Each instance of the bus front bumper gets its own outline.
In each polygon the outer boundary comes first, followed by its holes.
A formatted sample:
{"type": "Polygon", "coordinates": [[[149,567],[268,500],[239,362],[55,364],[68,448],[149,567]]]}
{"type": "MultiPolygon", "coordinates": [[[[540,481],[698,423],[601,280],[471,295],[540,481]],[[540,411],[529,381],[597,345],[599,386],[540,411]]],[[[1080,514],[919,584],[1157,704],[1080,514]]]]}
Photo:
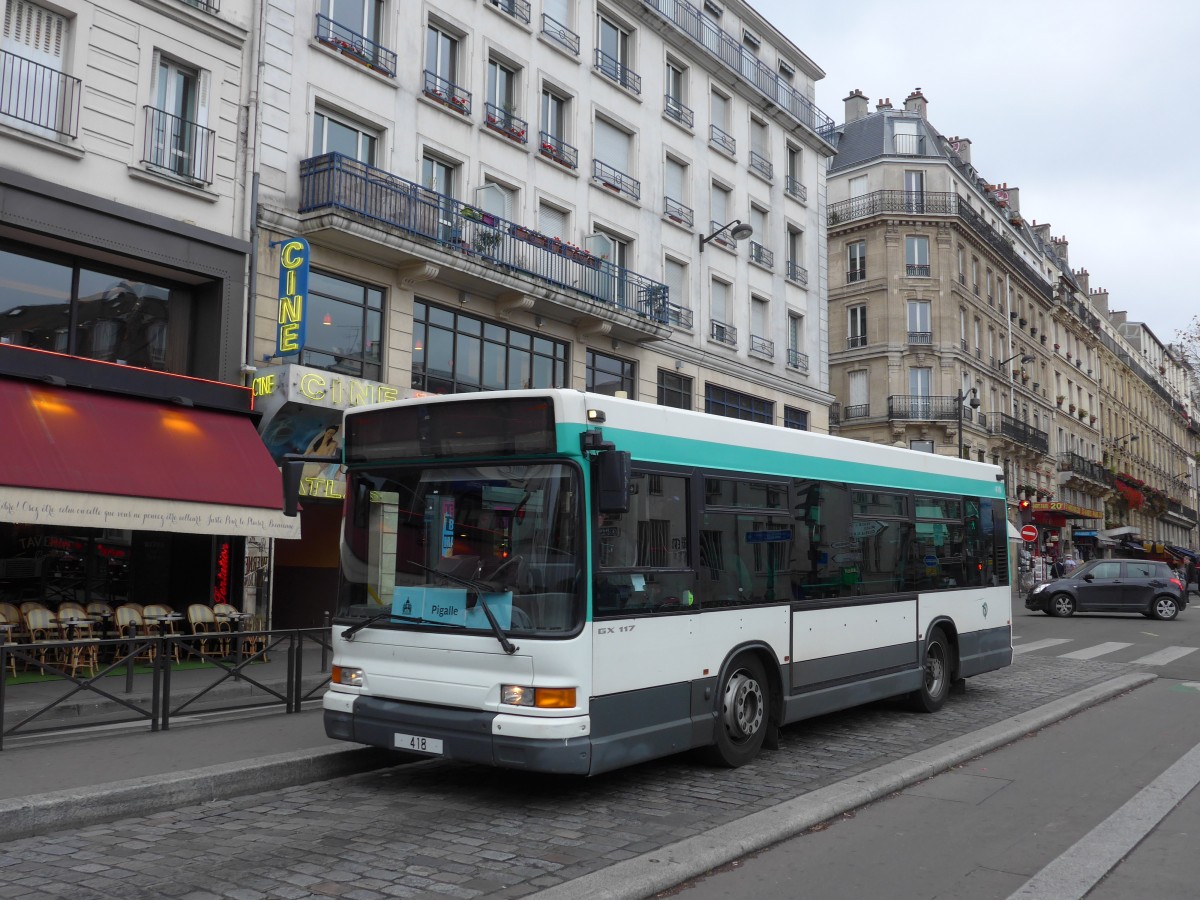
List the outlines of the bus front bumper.
{"type": "Polygon", "coordinates": [[[325,731],[330,738],[382,747],[429,758],[446,758],[501,767],[564,774],[588,775],[592,763],[588,716],[554,719],[439,707],[397,700],[327,691],[323,702],[325,731]],[[441,752],[413,751],[413,737],[427,747],[434,746],[441,752]]]}

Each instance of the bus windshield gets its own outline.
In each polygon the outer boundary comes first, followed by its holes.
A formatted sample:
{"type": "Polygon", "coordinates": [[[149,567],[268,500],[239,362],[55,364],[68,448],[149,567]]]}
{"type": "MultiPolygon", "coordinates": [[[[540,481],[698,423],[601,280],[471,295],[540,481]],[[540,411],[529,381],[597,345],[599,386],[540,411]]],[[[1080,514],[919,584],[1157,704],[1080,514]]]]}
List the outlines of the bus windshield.
{"type": "Polygon", "coordinates": [[[492,612],[501,629],[514,634],[563,636],[578,631],[584,620],[579,473],[574,467],[557,463],[367,468],[351,472],[343,539],[343,584],[339,606],[340,617],[354,619],[385,614],[392,627],[443,628],[491,633],[494,629],[483,607],[492,612]]]}

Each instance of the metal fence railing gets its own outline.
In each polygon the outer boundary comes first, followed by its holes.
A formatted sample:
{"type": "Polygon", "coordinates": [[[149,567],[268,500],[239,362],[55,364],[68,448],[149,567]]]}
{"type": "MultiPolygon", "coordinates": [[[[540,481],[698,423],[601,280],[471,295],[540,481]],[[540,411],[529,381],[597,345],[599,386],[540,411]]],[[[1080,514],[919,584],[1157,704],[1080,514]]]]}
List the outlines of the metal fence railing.
{"type": "Polygon", "coordinates": [[[8,51],[0,50],[0,117],[8,117],[64,137],[76,138],[78,134],[80,101],[83,83],[79,79],[8,51]]]}

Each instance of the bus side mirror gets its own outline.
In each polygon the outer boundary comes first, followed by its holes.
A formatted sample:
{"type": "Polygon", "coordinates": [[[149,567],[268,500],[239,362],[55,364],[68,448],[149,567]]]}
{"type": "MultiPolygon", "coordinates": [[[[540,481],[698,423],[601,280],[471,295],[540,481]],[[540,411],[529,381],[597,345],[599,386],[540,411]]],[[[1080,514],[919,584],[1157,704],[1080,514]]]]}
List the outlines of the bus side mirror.
{"type": "Polygon", "coordinates": [[[631,455],[628,451],[605,450],[597,455],[596,484],[597,508],[600,513],[609,514],[627,513],[629,511],[631,488],[631,455]]]}
{"type": "Polygon", "coordinates": [[[298,514],[300,489],[305,463],[302,461],[285,459],[281,465],[281,473],[283,485],[283,511],[285,516],[294,517],[298,514]]]}

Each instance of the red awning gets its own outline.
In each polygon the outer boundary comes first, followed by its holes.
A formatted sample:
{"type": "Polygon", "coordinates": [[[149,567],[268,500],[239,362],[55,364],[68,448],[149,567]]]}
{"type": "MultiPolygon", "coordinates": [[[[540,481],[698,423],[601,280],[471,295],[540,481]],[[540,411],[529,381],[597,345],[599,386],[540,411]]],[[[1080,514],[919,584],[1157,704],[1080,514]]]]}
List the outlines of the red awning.
{"type": "Polygon", "coordinates": [[[279,471],[248,416],[78,389],[0,378],[0,420],[5,424],[0,442],[0,521],[124,529],[299,538],[299,519],[282,516],[282,489],[279,471]]]}

